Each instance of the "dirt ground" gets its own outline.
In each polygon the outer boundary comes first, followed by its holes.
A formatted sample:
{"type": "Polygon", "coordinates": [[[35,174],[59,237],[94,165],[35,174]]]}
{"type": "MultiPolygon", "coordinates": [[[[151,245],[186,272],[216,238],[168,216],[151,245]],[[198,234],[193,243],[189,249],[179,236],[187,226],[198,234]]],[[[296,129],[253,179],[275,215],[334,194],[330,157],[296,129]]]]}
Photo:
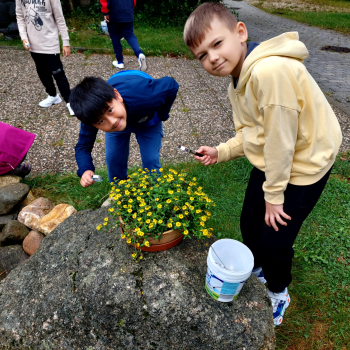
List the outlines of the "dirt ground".
{"type": "Polygon", "coordinates": [[[350,8],[342,7],[343,8],[337,7],[329,6],[321,4],[314,0],[291,0],[283,1],[285,0],[280,1],[272,0],[244,0],[248,3],[255,6],[268,9],[287,9],[295,11],[325,11],[334,12],[332,11],[341,12],[350,12],[350,8]]]}

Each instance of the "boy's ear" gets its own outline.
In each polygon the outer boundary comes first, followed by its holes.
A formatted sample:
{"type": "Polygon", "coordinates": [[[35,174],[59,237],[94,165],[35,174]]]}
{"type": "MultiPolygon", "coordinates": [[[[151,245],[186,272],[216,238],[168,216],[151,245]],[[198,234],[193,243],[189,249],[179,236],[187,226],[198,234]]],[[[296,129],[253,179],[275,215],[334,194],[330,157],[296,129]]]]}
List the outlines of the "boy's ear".
{"type": "Polygon", "coordinates": [[[238,34],[241,42],[242,43],[246,42],[248,38],[248,32],[246,27],[244,23],[242,22],[238,22],[236,28],[238,34]]]}
{"type": "Polygon", "coordinates": [[[115,89],[114,90],[115,94],[115,98],[121,103],[123,102],[123,99],[119,92],[115,89]]]}

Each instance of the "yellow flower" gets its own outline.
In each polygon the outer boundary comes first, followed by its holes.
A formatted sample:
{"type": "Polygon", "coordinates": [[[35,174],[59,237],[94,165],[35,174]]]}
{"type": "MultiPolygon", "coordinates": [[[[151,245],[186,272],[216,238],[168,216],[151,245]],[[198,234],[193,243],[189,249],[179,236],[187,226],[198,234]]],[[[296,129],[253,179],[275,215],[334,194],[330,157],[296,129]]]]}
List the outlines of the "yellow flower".
{"type": "Polygon", "coordinates": [[[130,193],[127,189],[125,192],[125,195],[129,195],[130,193]]]}
{"type": "Polygon", "coordinates": [[[135,213],[131,216],[135,219],[137,216],[137,214],[135,213]]]}
{"type": "Polygon", "coordinates": [[[130,203],[134,202],[132,201],[134,200],[130,198],[128,201],[130,203]]]}
{"type": "Polygon", "coordinates": [[[171,200],[169,199],[165,202],[169,204],[170,202],[171,204],[171,200]]]}
{"type": "Polygon", "coordinates": [[[171,190],[168,191],[169,194],[173,194],[175,192],[171,190]]]}
{"type": "Polygon", "coordinates": [[[202,216],[201,219],[202,221],[206,221],[207,219],[207,217],[206,216],[202,216]]]}
{"type": "Polygon", "coordinates": [[[139,258],[140,260],[143,259],[143,256],[140,256],[139,258]]]}
{"type": "Polygon", "coordinates": [[[186,229],[183,233],[185,234],[183,235],[186,235],[190,232],[187,230],[186,229]]]}
{"type": "Polygon", "coordinates": [[[161,209],[159,208],[162,208],[162,206],[163,205],[159,204],[158,203],[157,208],[161,209]]]}
{"type": "Polygon", "coordinates": [[[177,227],[180,227],[181,225],[180,221],[179,223],[178,221],[176,224],[177,227]]]}
{"type": "Polygon", "coordinates": [[[140,202],[141,198],[140,195],[139,197],[138,195],[137,200],[139,200],[140,202]]]}
{"type": "Polygon", "coordinates": [[[205,226],[205,224],[202,220],[200,223],[201,226],[205,226]]]}
{"type": "Polygon", "coordinates": [[[128,244],[132,243],[131,242],[131,238],[128,238],[127,241],[128,244]]]}
{"type": "Polygon", "coordinates": [[[160,168],[159,171],[162,172],[163,172],[163,168],[160,168]]]}
{"type": "Polygon", "coordinates": [[[167,225],[170,229],[172,227],[172,223],[168,223],[167,225]]]}
{"type": "Polygon", "coordinates": [[[121,201],[119,201],[118,200],[117,205],[120,205],[121,203],[121,201]]]}
{"type": "Polygon", "coordinates": [[[123,205],[123,208],[128,208],[128,206],[127,205],[123,205]]]}
{"type": "Polygon", "coordinates": [[[126,236],[123,234],[121,234],[121,238],[124,239],[126,236]]]}
{"type": "Polygon", "coordinates": [[[137,243],[136,246],[138,249],[140,247],[140,243],[137,243]]]}
{"type": "Polygon", "coordinates": [[[194,181],[198,181],[197,180],[194,176],[192,180],[194,181]]]}
{"type": "Polygon", "coordinates": [[[113,212],[114,212],[114,208],[109,208],[108,211],[113,212]]]}
{"type": "Polygon", "coordinates": [[[178,211],[180,208],[177,206],[175,206],[174,209],[176,211],[178,211]]]}
{"type": "Polygon", "coordinates": [[[208,235],[208,230],[206,229],[203,230],[203,235],[208,235]]]}
{"type": "Polygon", "coordinates": [[[119,192],[120,192],[120,189],[117,189],[114,191],[119,192]]]}
{"type": "Polygon", "coordinates": [[[139,236],[142,236],[140,237],[144,236],[144,232],[140,231],[138,232],[139,236]]]}
{"type": "Polygon", "coordinates": [[[155,201],[159,201],[159,198],[155,198],[155,201]]]}
{"type": "Polygon", "coordinates": [[[157,223],[157,219],[154,219],[152,220],[155,225],[157,223]]]}
{"type": "Polygon", "coordinates": [[[144,212],[144,209],[140,209],[139,212],[142,213],[144,212]]]}
{"type": "Polygon", "coordinates": [[[127,210],[129,214],[130,213],[132,212],[132,209],[129,209],[127,210]]]}
{"type": "Polygon", "coordinates": [[[158,220],[158,223],[161,224],[163,223],[163,220],[159,219],[161,220],[158,220]]]}
{"type": "Polygon", "coordinates": [[[188,209],[187,208],[185,205],[181,208],[184,210],[188,209]]]}
{"type": "Polygon", "coordinates": [[[179,217],[181,219],[184,217],[183,214],[180,214],[179,217]]]}
{"type": "Polygon", "coordinates": [[[146,241],[145,244],[147,247],[151,245],[150,244],[149,241],[146,241]]]}
{"type": "Polygon", "coordinates": [[[187,211],[183,212],[186,214],[184,215],[189,215],[189,212],[187,211]]]}
{"type": "Polygon", "coordinates": [[[137,227],[135,228],[135,232],[140,231],[140,229],[141,228],[137,227]]]}
{"type": "Polygon", "coordinates": [[[153,228],[154,226],[155,225],[151,223],[149,226],[149,228],[153,228]]]}
{"type": "Polygon", "coordinates": [[[148,224],[152,221],[149,219],[147,219],[146,222],[148,224]]]}
{"type": "Polygon", "coordinates": [[[194,210],[194,206],[190,206],[190,210],[194,210]]]}
{"type": "Polygon", "coordinates": [[[147,216],[151,216],[152,214],[152,212],[149,212],[148,211],[147,216]]]}
{"type": "Polygon", "coordinates": [[[133,253],[132,256],[134,258],[138,255],[135,253],[133,253]]]}
{"type": "Polygon", "coordinates": [[[142,220],[142,218],[137,218],[138,221],[142,220]]]}
{"type": "Polygon", "coordinates": [[[198,209],[197,208],[196,213],[200,213],[201,211],[202,210],[198,209]]]}
{"type": "Polygon", "coordinates": [[[103,225],[106,226],[107,224],[107,222],[104,222],[103,225]]]}
{"type": "Polygon", "coordinates": [[[190,200],[193,201],[194,199],[194,197],[190,197],[190,200]]]}
{"type": "Polygon", "coordinates": [[[95,228],[98,230],[99,230],[103,227],[100,225],[99,225],[95,228]]]}
{"type": "Polygon", "coordinates": [[[105,220],[103,221],[108,221],[108,217],[107,217],[103,219],[105,220]]]}

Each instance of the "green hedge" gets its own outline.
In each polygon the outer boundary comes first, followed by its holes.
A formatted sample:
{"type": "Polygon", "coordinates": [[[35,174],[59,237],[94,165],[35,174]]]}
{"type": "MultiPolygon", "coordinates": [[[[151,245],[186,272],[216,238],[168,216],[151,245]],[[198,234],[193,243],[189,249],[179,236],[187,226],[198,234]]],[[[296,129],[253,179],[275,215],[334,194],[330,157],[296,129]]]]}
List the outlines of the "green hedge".
{"type": "MultiPolygon", "coordinates": [[[[163,27],[184,25],[185,22],[190,13],[198,6],[202,3],[209,2],[206,0],[137,0],[137,5],[135,8],[135,21],[155,27],[163,27]]],[[[72,0],[76,11],[73,14],[68,0],[61,0],[64,13],[68,18],[71,15],[79,15],[91,16],[102,15],[100,11],[101,7],[99,0],[91,0],[91,5],[84,7],[79,6],[79,0],[72,0]]],[[[220,2],[223,0],[210,0],[213,2],[220,2]]]]}

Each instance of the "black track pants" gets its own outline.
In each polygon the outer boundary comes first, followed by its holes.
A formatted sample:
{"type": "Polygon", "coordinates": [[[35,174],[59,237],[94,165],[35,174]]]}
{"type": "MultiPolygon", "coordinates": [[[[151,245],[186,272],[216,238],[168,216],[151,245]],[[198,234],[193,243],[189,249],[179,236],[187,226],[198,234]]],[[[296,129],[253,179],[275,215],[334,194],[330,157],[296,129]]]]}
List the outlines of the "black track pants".
{"type": "Polygon", "coordinates": [[[54,77],[59,90],[62,97],[67,104],[69,102],[70,92],[70,88],[68,80],[67,80],[59,54],[49,54],[35,53],[31,52],[31,55],[35,63],[38,74],[41,81],[45,88],[48,95],[53,96],[57,94],[53,79],[54,77]]]}
{"type": "Polygon", "coordinates": [[[303,222],[308,216],[316,204],[325,186],[331,171],[330,169],[316,184],[302,186],[298,186],[289,183],[284,193],[285,197],[285,201],[283,206],[284,212],[292,218],[290,221],[282,218],[287,224],[287,226],[278,225],[280,231],[275,231],[272,226],[267,226],[264,219],[266,210],[264,196],[264,192],[262,188],[265,178],[265,173],[253,167],[246,192],[241,217],[241,230],[244,244],[248,246],[254,255],[254,268],[262,266],[270,291],[277,293],[282,292],[291,283],[292,279],[291,271],[294,252],[292,247],[303,222]]]}

